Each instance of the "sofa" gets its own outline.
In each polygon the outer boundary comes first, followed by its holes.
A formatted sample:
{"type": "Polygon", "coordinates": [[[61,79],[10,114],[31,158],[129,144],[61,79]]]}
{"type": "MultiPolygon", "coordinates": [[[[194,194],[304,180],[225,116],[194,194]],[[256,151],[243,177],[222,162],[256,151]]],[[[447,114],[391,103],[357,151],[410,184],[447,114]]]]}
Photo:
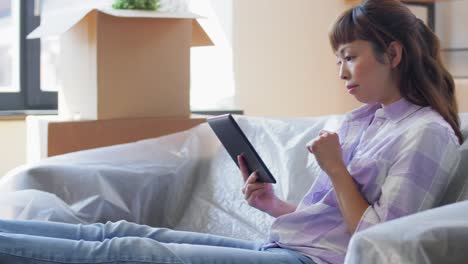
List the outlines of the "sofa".
{"type": "MultiPolygon", "coordinates": [[[[243,182],[239,171],[208,125],[204,123],[189,130],[161,137],[60,155],[16,168],[0,179],[0,219],[28,219],[77,223],[87,223],[125,220],[147,225],[216,234],[238,238],[262,241],[266,238],[272,217],[249,206],[243,198],[241,191],[243,182]]],[[[468,239],[468,220],[468,202],[464,202],[468,197],[468,142],[461,146],[462,158],[453,181],[440,207],[378,225],[358,233],[352,238],[345,263],[437,263],[442,260],[446,263],[468,258],[468,243],[459,243],[468,239]]],[[[276,194],[291,203],[297,204],[312,184],[318,165],[305,146],[321,129],[336,130],[343,119],[342,114],[310,118],[270,118],[235,116],[238,123],[278,182],[274,187],[276,194]]],[[[460,114],[464,136],[468,137],[468,113],[460,114]]]]}

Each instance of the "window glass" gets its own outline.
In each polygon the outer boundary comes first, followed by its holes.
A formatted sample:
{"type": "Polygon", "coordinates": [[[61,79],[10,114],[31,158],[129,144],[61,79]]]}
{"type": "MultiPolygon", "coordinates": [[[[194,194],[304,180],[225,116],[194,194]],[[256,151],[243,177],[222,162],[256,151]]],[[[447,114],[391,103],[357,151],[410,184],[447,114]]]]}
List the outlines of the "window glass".
{"type": "Polygon", "coordinates": [[[18,0],[0,0],[0,74],[0,92],[19,92],[19,37],[18,0]]]}

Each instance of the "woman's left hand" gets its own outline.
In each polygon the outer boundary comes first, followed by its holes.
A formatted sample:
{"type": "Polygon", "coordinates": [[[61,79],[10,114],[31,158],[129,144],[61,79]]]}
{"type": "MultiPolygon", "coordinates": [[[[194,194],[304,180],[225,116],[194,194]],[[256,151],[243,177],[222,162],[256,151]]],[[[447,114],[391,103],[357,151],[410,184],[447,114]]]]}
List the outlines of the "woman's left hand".
{"type": "Polygon", "coordinates": [[[344,165],[342,154],[342,150],[340,144],[338,135],[336,133],[324,130],[321,130],[318,137],[314,139],[310,145],[306,147],[315,157],[319,165],[328,175],[332,175],[336,169],[341,169],[344,165]]]}

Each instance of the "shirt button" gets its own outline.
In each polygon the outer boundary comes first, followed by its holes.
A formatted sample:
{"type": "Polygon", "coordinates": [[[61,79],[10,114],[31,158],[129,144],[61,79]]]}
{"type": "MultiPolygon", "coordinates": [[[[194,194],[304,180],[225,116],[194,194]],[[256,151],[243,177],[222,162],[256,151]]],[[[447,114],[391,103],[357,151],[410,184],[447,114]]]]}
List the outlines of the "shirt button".
{"type": "Polygon", "coordinates": [[[380,117],[384,117],[384,111],[381,107],[380,109],[377,109],[374,115],[376,118],[380,117]]]}
{"type": "Polygon", "coordinates": [[[382,125],[383,124],[385,120],[381,119],[377,119],[376,121],[375,119],[375,123],[378,125],[382,125]]]}

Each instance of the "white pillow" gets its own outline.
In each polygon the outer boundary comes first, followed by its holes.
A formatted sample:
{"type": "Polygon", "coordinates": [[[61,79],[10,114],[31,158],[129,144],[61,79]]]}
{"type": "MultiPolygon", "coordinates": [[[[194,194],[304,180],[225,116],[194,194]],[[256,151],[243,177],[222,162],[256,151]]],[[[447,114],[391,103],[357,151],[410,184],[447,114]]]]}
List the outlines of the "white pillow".
{"type": "Polygon", "coordinates": [[[461,127],[461,131],[465,140],[463,144],[460,147],[461,155],[461,159],[455,175],[453,180],[449,186],[446,194],[442,201],[442,205],[453,203],[459,201],[468,200],[468,139],[468,113],[460,113],[461,127]]]}

